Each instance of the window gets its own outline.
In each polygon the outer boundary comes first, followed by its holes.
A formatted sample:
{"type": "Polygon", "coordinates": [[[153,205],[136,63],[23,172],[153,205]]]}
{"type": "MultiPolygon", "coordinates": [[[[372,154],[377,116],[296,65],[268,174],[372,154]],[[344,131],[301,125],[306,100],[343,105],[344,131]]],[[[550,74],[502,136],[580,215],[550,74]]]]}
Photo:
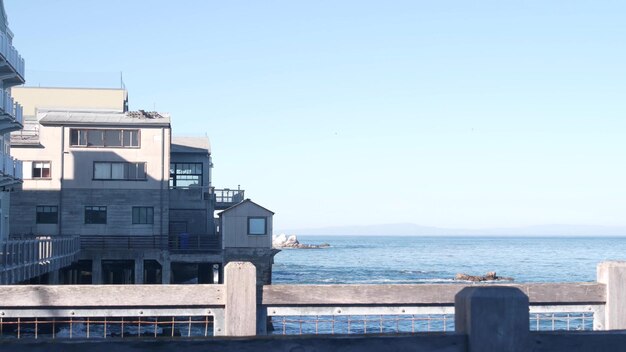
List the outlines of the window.
{"type": "Polygon", "coordinates": [[[47,161],[34,161],[32,164],[32,178],[35,179],[39,178],[42,179],[51,178],[51,162],[47,161]]]}
{"type": "Polygon", "coordinates": [[[184,188],[192,186],[203,186],[203,163],[170,163],[170,188],[184,188]]]}
{"type": "Polygon", "coordinates": [[[154,224],[154,207],[132,207],[132,224],[154,224]]]}
{"type": "Polygon", "coordinates": [[[70,129],[70,145],[74,147],[116,147],[135,148],[140,146],[140,130],[132,130],[110,129],[103,130],[99,129],[70,129]]]}
{"type": "Polygon", "coordinates": [[[36,206],[36,224],[58,224],[58,206],[36,206]]]}
{"type": "Polygon", "coordinates": [[[264,217],[249,217],[248,220],[248,235],[266,235],[267,233],[267,229],[266,218],[264,217]]]}
{"type": "Polygon", "coordinates": [[[144,162],[135,163],[123,162],[94,162],[94,173],[93,180],[146,180],[147,177],[146,172],[146,163],[144,162]]]}
{"type": "Polygon", "coordinates": [[[85,206],[85,224],[107,224],[107,206],[85,206]]]}

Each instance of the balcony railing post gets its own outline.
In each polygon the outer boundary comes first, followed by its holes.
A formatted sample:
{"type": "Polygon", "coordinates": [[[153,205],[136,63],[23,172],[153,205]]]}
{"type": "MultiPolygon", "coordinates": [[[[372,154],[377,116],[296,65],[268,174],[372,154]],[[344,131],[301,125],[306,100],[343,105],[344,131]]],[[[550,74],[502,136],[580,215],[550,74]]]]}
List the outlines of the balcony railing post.
{"type": "Polygon", "coordinates": [[[626,329],[626,262],[622,261],[611,261],[598,264],[597,271],[597,281],[606,285],[606,296],[604,324],[605,330],[622,330],[626,329]]]}
{"type": "Polygon", "coordinates": [[[519,288],[491,286],[493,287],[469,287],[462,290],[455,296],[455,333],[467,335],[468,352],[520,352],[529,350],[529,299],[519,288]]]}

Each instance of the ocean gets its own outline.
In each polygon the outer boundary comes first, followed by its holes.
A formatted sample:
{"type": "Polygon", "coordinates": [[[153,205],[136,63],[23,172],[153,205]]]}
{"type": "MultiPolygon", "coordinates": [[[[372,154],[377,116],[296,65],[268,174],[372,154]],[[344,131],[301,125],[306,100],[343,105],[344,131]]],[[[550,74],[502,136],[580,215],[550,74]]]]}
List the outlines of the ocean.
{"type": "Polygon", "coordinates": [[[421,283],[452,283],[456,273],[483,275],[493,270],[500,276],[513,278],[515,282],[573,282],[596,281],[596,264],[609,260],[626,260],[626,237],[414,237],[380,236],[299,236],[298,241],[307,244],[329,243],[331,247],[320,249],[285,249],[276,255],[273,270],[273,284],[398,284],[421,283]]]}

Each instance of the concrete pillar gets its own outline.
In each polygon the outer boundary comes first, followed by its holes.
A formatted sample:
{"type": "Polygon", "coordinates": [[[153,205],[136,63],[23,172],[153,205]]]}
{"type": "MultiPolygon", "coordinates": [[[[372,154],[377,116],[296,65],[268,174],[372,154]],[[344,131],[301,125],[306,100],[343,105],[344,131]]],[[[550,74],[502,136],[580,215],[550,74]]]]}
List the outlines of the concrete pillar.
{"type": "Polygon", "coordinates": [[[99,285],[103,283],[102,276],[102,266],[101,259],[99,258],[96,258],[92,259],[92,284],[97,285],[99,285]]]}
{"type": "Polygon", "coordinates": [[[59,285],[60,281],[59,272],[59,270],[53,270],[48,273],[48,280],[47,284],[50,285],[59,285]]]}
{"type": "Polygon", "coordinates": [[[168,260],[164,260],[160,261],[161,266],[162,284],[168,285],[171,284],[171,262],[168,260]]]}
{"type": "Polygon", "coordinates": [[[144,284],[144,263],[143,259],[135,259],[134,268],[134,284],[144,284]]]}
{"type": "Polygon", "coordinates": [[[605,315],[604,324],[605,330],[622,330],[626,329],[626,262],[622,261],[612,261],[598,264],[597,269],[597,281],[606,285],[606,294],[605,315]]]}
{"type": "Polygon", "coordinates": [[[225,329],[225,336],[256,336],[257,327],[257,307],[256,268],[252,263],[246,262],[229,262],[224,269],[225,303],[225,317],[224,321],[225,329]]]}
{"type": "Polygon", "coordinates": [[[468,352],[517,352],[528,351],[529,341],[529,299],[521,290],[511,287],[504,287],[492,286],[490,287],[469,287],[462,290],[455,296],[455,329],[457,334],[467,334],[468,352]]]}

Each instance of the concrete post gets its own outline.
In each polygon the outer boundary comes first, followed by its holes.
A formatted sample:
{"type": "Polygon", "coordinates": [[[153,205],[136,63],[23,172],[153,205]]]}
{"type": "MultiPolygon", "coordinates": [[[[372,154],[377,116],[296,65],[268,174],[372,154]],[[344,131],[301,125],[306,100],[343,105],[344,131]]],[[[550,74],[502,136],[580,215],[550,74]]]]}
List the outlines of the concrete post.
{"type": "Polygon", "coordinates": [[[143,258],[139,259],[135,259],[134,268],[134,284],[140,284],[138,285],[144,284],[144,262],[143,258]]]}
{"type": "Polygon", "coordinates": [[[606,330],[622,330],[626,329],[626,262],[622,261],[612,261],[598,264],[597,269],[597,281],[606,285],[606,297],[604,325],[606,330]]]}
{"type": "Polygon", "coordinates": [[[256,268],[252,263],[246,262],[229,262],[224,269],[225,303],[225,336],[255,336],[257,331],[256,327],[257,323],[256,280],[256,268]]]}
{"type": "Polygon", "coordinates": [[[48,273],[48,280],[47,284],[50,285],[59,285],[60,280],[59,277],[59,271],[60,270],[56,269],[51,271],[48,273]]]}
{"type": "Polygon", "coordinates": [[[457,334],[467,334],[468,352],[517,352],[528,351],[529,337],[529,301],[527,296],[517,288],[492,286],[490,287],[469,287],[462,290],[455,296],[455,329],[457,334]]]}
{"type": "Polygon", "coordinates": [[[100,258],[94,258],[92,261],[92,284],[97,285],[99,285],[103,283],[102,276],[102,264],[100,258]]]}

